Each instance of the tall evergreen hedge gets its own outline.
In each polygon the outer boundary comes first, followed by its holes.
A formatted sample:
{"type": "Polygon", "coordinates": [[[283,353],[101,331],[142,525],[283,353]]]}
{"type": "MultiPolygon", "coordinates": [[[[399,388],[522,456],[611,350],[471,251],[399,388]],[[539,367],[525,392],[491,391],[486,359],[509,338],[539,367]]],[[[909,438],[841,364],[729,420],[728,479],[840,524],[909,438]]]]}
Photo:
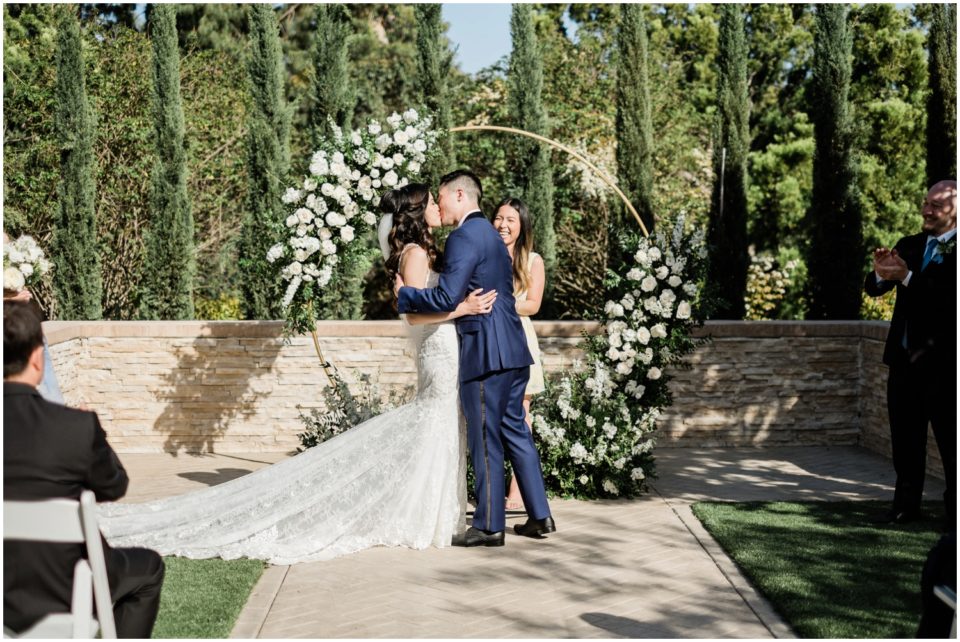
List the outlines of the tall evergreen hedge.
{"type": "Polygon", "coordinates": [[[102,281],[96,234],[94,159],[95,118],[86,94],[79,22],[73,4],[59,7],[57,18],[57,38],[55,104],[54,124],[60,152],[60,178],[58,186],[58,213],[51,241],[50,254],[55,267],[53,281],[57,302],[58,317],[62,319],[100,319],[102,315],[102,281]]]}
{"type": "Polygon", "coordinates": [[[928,187],[943,179],[956,179],[957,136],[956,101],[956,72],[957,58],[956,51],[957,37],[956,24],[957,16],[956,5],[952,3],[938,3],[932,7],[932,19],[928,35],[928,64],[929,92],[927,102],[926,157],[926,170],[928,187]]]}
{"type": "MultiPolygon", "coordinates": [[[[620,23],[616,38],[618,59],[617,69],[616,150],[618,186],[631,201],[649,232],[654,228],[654,215],[652,203],[653,177],[653,143],[649,84],[646,24],[643,13],[645,8],[639,4],[627,3],[620,5],[620,23]]],[[[622,207],[620,215],[612,218],[614,234],[619,228],[633,229],[638,226],[631,213],[622,207]]]]}
{"type": "Polygon", "coordinates": [[[151,211],[149,226],[144,236],[146,250],[143,267],[140,316],[149,319],[192,319],[194,314],[193,295],[195,268],[194,226],[190,200],[187,191],[187,173],[184,143],[185,128],[180,89],[180,67],[175,5],[159,4],[151,7],[149,28],[153,52],[153,82],[152,103],[156,156],[152,170],[150,199],[151,211]]]}
{"type": "Polygon", "coordinates": [[[279,236],[286,213],[281,198],[284,191],[290,163],[289,140],[291,120],[291,110],[286,101],[284,83],[285,75],[278,20],[272,6],[268,4],[254,4],[248,6],[249,36],[248,68],[250,95],[246,140],[248,181],[245,218],[240,240],[239,259],[241,274],[241,301],[246,319],[265,319],[280,318],[281,286],[266,261],[266,253],[279,236]]]}
{"type": "Polygon", "coordinates": [[[809,243],[807,254],[809,302],[808,319],[858,319],[860,306],[860,292],[863,275],[862,216],[857,185],[857,165],[853,150],[854,128],[852,112],[848,97],[850,87],[852,35],[847,20],[848,6],[839,4],[817,4],[813,72],[811,84],[811,120],[814,124],[815,149],[811,205],[806,218],[809,243]]]}
{"type": "Polygon", "coordinates": [[[708,230],[710,257],[709,282],[717,300],[713,318],[738,319],[743,318],[748,262],[746,227],[748,213],[747,196],[747,156],[749,149],[749,99],[747,81],[747,49],[742,8],[734,3],[720,6],[719,40],[717,86],[717,111],[714,123],[713,140],[713,161],[714,181],[708,230]]]}
{"type": "MultiPolygon", "coordinates": [[[[413,7],[417,28],[416,40],[417,52],[417,72],[416,81],[422,104],[434,114],[435,124],[442,132],[451,128],[451,107],[447,80],[452,62],[451,54],[443,45],[441,4],[418,4],[413,7]]],[[[425,180],[432,185],[436,185],[440,176],[455,168],[456,160],[451,136],[444,136],[441,140],[441,153],[425,169],[425,180]]]]}
{"type": "MultiPolygon", "coordinates": [[[[513,4],[511,18],[512,49],[507,80],[509,116],[512,126],[546,137],[550,136],[545,108],[542,101],[543,65],[533,19],[533,6],[528,4],[513,4]]],[[[547,289],[551,289],[552,275],[556,265],[556,236],[554,228],[554,188],[549,147],[531,139],[523,138],[516,143],[512,174],[531,215],[534,234],[534,250],[542,256],[546,267],[547,289]]]]}
{"type": "Polygon", "coordinates": [[[316,23],[311,54],[313,73],[310,92],[311,104],[309,114],[309,121],[314,149],[318,148],[318,142],[324,135],[329,133],[328,118],[332,118],[337,125],[345,129],[350,128],[356,98],[350,82],[348,63],[348,39],[351,33],[350,16],[344,4],[318,4],[314,7],[316,23]]]}

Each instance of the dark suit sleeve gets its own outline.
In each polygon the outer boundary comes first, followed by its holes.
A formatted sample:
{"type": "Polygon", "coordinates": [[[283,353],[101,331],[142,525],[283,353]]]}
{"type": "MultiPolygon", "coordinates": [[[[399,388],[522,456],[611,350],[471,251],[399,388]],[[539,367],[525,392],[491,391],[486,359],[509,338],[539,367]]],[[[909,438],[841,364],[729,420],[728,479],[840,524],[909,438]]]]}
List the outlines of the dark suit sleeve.
{"type": "Polygon", "coordinates": [[[474,244],[472,244],[465,230],[457,230],[448,237],[445,250],[444,270],[436,287],[428,289],[419,289],[406,286],[400,289],[398,297],[398,309],[400,313],[421,312],[449,312],[454,310],[466,297],[470,280],[479,261],[479,255],[474,244]]]}
{"type": "Polygon", "coordinates": [[[97,415],[93,414],[94,427],[92,449],[91,467],[87,474],[87,487],[94,491],[97,501],[111,501],[123,497],[128,487],[128,476],[118,457],[107,441],[105,433],[101,426],[97,415]]]}

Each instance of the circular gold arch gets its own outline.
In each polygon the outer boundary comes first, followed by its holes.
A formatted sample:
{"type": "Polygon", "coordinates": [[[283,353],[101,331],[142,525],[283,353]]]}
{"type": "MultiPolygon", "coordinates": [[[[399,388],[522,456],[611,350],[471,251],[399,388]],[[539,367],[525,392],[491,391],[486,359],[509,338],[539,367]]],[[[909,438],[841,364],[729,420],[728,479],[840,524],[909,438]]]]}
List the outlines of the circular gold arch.
{"type": "Polygon", "coordinates": [[[534,133],[519,129],[509,127],[489,125],[467,125],[450,128],[449,132],[482,131],[492,131],[510,133],[528,137],[539,141],[561,150],[572,156],[588,167],[592,171],[618,195],[639,224],[644,236],[649,237],[649,232],[638,213],[624,193],[618,187],[612,178],[578,152],[563,144],[534,133]]]}

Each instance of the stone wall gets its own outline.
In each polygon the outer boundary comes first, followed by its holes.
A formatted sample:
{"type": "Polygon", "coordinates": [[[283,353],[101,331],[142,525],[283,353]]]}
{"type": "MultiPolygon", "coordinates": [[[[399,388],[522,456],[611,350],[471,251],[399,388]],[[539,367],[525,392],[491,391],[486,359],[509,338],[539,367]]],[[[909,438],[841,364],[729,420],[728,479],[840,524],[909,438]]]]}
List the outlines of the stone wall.
{"type": "MultiPolygon", "coordinates": [[[[279,322],[49,322],[44,325],[61,388],[69,403],[84,403],[99,413],[113,445],[120,452],[245,452],[294,450],[302,425],[299,412],[322,406],[321,388],[327,383],[310,336],[283,340],[279,322]]],[[[678,371],[672,385],[676,401],[661,419],[660,446],[817,445],[858,444],[888,455],[889,441],[885,407],[886,368],[880,363],[886,323],[782,322],[711,322],[698,334],[712,338],[689,357],[691,369],[678,371]]],[[[321,323],[317,329],[323,353],[349,378],[367,373],[387,392],[392,389],[410,394],[415,380],[414,361],[399,321],[321,323]]],[[[535,322],[547,372],[560,372],[582,356],[576,346],[583,331],[594,332],[597,324],[578,322],[535,322]]]]}

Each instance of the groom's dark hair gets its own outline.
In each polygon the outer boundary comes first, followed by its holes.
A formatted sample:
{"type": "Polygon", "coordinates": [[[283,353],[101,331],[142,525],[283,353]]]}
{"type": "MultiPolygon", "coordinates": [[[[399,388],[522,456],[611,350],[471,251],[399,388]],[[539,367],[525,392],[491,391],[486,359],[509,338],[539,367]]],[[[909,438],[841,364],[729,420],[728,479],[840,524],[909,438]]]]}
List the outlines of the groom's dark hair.
{"type": "Polygon", "coordinates": [[[4,361],[4,379],[22,373],[25,369],[34,350],[43,345],[43,336],[40,316],[32,303],[17,301],[4,301],[3,308],[4,343],[3,353],[4,361]]]}
{"type": "Polygon", "coordinates": [[[440,187],[450,186],[456,189],[461,189],[475,198],[478,206],[480,205],[482,198],[482,187],[480,179],[471,171],[464,169],[460,169],[442,176],[440,180],[440,187]]]}

